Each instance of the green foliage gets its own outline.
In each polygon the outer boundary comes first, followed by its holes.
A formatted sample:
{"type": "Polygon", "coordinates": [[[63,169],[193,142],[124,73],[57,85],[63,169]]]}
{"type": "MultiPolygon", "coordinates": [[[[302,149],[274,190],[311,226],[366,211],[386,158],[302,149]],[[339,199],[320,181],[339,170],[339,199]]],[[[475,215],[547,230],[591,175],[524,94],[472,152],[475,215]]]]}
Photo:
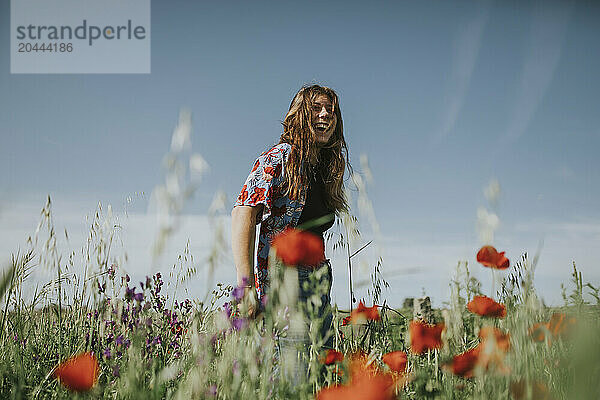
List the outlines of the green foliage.
{"type": "MultiPolygon", "coordinates": [[[[333,307],[334,320],[333,341],[335,349],[346,355],[346,361],[324,367],[322,346],[326,339],[319,335],[322,318],[318,314],[322,294],[327,290],[320,284],[324,268],[311,274],[306,288],[314,293],[305,304],[297,301],[298,282],[295,270],[284,266],[272,257],[271,284],[268,300],[259,319],[248,321],[242,318],[246,309],[232,297],[232,286],[217,284],[210,297],[201,301],[176,301],[175,294],[164,291],[160,272],[135,286],[119,266],[121,262],[109,254],[116,226],[100,208],[95,215],[84,259],[85,275],[80,277],[73,275],[73,257],[63,258],[56,250],[56,241],[49,202],[42,212],[43,228],[31,242],[32,248],[16,256],[0,276],[1,325],[0,336],[0,399],[65,399],[74,397],[51,376],[55,366],[70,355],[92,350],[100,361],[101,372],[96,386],[88,392],[74,395],[81,398],[130,399],[289,399],[311,399],[325,386],[347,383],[349,375],[349,355],[361,351],[384,372],[389,368],[381,361],[384,354],[399,350],[408,353],[407,385],[397,387],[397,397],[403,399],[511,399],[516,388],[522,388],[524,399],[539,398],[540,386],[553,398],[596,399],[600,391],[600,305],[598,288],[584,281],[575,264],[571,287],[563,287],[564,306],[557,308],[546,307],[536,294],[533,284],[534,263],[530,263],[526,254],[508,271],[497,297],[507,306],[507,317],[500,320],[483,318],[468,311],[466,305],[476,295],[482,294],[481,284],[471,275],[466,263],[459,263],[455,277],[450,283],[451,295],[444,308],[434,312],[434,319],[445,324],[444,347],[419,355],[411,354],[408,330],[412,310],[395,310],[384,302],[379,305],[380,320],[345,326],[341,321],[349,312],[333,307]],[[472,378],[455,377],[450,366],[455,356],[480,344],[479,334],[483,326],[492,326],[510,334],[510,351],[487,365],[477,365],[472,378]],[[48,266],[56,277],[46,285],[26,291],[27,278],[38,265],[48,266]],[[283,352],[278,344],[281,338],[305,333],[311,339],[297,351],[283,352]],[[548,323],[556,313],[566,315],[564,321],[574,320],[573,328],[560,332],[548,323]],[[535,323],[542,323],[545,340],[535,342],[530,330],[535,323]],[[34,243],[42,243],[39,258],[35,258],[34,243]]],[[[192,258],[187,245],[176,269],[178,284],[192,276],[187,264],[192,258]]],[[[373,298],[379,298],[387,284],[380,276],[382,264],[379,260],[372,276],[373,298]]]]}

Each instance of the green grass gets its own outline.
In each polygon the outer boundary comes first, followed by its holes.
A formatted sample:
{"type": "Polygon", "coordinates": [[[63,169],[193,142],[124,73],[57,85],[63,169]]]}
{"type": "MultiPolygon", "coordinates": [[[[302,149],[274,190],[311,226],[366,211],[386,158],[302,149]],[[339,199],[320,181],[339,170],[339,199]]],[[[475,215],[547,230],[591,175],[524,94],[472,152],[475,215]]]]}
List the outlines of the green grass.
{"type": "MultiPolygon", "coordinates": [[[[218,304],[229,299],[231,288],[219,284],[205,303],[196,300],[176,301],[164,291],[160,273],[155,275],[135,287],[104,252],[96,270],[88,270],[85,277],[76,280],[65,266],[60,275],[57,266],[63,262],[52,246],[44,246],[46,254],[38,258],[32,250],[14,256],[2,275],[3,293],[0,338],[0,398],[70,398],[74,395],[62,387],[51,375],[53,368],[68,356],[84,351],[93,351],[100,361],[101,371],[97,386],[79,397],[160,399],[207,398],[231,399],[252,398],[288,398],[311,399],[323,387],[345,381],[333,371],[347,368],[347,364],[325,367],[320,363],[319,338],[313,333],[313,346],[305,354],[309,373],[299,381],[291,381],[284,371],[296,360],[288,354],[276,355],[274,332],[281,334],[298,323],[295,303],[286,285],[295,285],[285,267],[274,268],[271,296],[263,319],[245,322],[239,328],[218,304]],[[52,283],[35,290],[32,296],[24,296],[24,286],[32,269],[39,266],[39,262],[46,262],[55,267],[57,277],[52,283]]],[[[469,312],[465,304],[480,291],[480,284],[469,275],[466,265],[459,264],[455,281],[449,282],[453,294],[443,310],[434,310],[431,322],[445,322],[444,348],[421,355],[411,355],[407,327],[413,313],[410,309],[394,310],[382,306],[380,321],[370,321],[360,326],[342,326],[341,321],[349,313],[334,309],[336,348],[347,355],[360,351],[367,353],[385,371],[380,357],[389,351],[402,350],[409,352],[409,383],[398,391],[398,398],[511,399],[510,388],[521,383],[527,395],[534,381],[543,384],[553,398],[596,399],[600,390],[600,350],[598,289],[582,282],[581,274],[574,270],[572,283],[565,288],[563,308],[544,307],[535,293],[531,263],[525,258],[510,269],[499,297],[507,305],[507,317],[499,320],[482,318],[469,312]],[[494,369],[478,370],[471,380],[455,376],[443,366],[451,357],[477,345],[480,326],[493,325],[511,334],[511,349],[503,360],[510,372],[506,374],[494,369]],[[528,329],[535,323],[547,320],[553,312],[563,312],[577,319],[577,327],[570,336],[540,343],[533,341],[528,329]]]]}

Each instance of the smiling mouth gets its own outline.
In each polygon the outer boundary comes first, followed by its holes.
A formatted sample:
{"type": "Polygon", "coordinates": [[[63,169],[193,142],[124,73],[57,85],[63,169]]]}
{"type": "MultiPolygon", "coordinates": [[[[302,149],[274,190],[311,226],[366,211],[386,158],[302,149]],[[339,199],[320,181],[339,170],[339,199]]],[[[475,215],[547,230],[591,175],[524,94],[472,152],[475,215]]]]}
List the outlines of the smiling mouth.
{"type": "Polygon", "coordinates": [[[316,123],[314,126],[315,130],[319,133],[323,133],[326,132],[329,127],[329,124],[325,123],[316,123]]]}

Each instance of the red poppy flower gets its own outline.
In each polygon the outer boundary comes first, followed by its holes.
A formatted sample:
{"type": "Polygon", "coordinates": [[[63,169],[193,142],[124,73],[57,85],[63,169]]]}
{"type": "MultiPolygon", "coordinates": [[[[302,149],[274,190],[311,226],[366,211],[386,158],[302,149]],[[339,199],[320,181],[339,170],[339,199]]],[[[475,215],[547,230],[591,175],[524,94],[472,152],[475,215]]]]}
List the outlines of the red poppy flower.
{"type": "Polygon", "coordinates": [[[342,323],[342,324],[340,325],[345,326],[351,323],[351,316],[348,316],[343,318],[342,323]]]}
{"type": "Polygon", "coordinates": [[[344,360],[344,355],[340,352],[332,349],[328,349],[326,354],[323,360],[322,359],[323,364],[328,365],[330,365],[336,362],[340,362],[344,360]]]}
{"type": "Polygon", "coordinates": [[[345,400],[363,400],[367,399],[372,400],[391,400],[396,399],[394,391],[394,380],[391,374],[384,374],[380,372],[372,375],[368,370],[361,373],[354,372],[353,377],[353,381],[350,388],[352,392],[345,400]]]}
{"type": "Polygon", "coordinates": [[[418,321],[410,321],[409,329],[411,345],[411,349],[414,354],[420,354],[427,350],[437,348],[441,348],[443,344],[441,337],[442,332],[445,328],[444,324],[431,325],[418,321]]]}
{"type": "Polygon", "coordinates": [[[99,365],[95,356],[91,352],[87,352],[75,356],[58,365],[53,374],[64,386],[73,391],[79,392],[88,390],[94,386],[97,380],[99,371],[99,365]]]}
{"type": "Polygon", "coordinates": [[[391,370],[400,373],[404,373],[406,370],[407,360],[407,356],[405,352],[401,351],[394,351],[383,355],[382,360],[391,370]]]}
{"type": "Polygon", "coordinates": [[[469,378],[473,377],[473,373],[476,366],[477,366],[481,349],[479,345],[478,346],[463,353],[455,356],[453,358],[451,366],[452,373],[458,376],[469,378]]]}
{"type": "Polygon", "coordinates": [[[279,258],[287,265],[291,265],[318,266],[324,259],[324,248],[323,241],[316,235],[309,232],[302,231],[291,228],[287,228],[273,239],[272,244],[275,249],[279,258]]]}
{"type": "Polygon", "coordinates": [[[461,354],[454,356],[451,364],[447,365],[455,375],[467,378],[473,377],[475,369],[478,365],[486,371],[492,364],[498,372],[505,373],[509,370],[503,363],[505,353],[510,349],[510,336],[496,328],[487,326],[481,328],[479,335],[481,340],[478,346],[461,354]]]}
{"type": "Polygon", "coordinates": [[[360,301],[356,309],[352,310],[351,314],[348,321],[355,324],[361,321],[368,320],[379,320],[380,316],[377,308],[380,306],[374,305],[371,307],[366,307],[362,301],[360,301]]]}
{"type": "Polygon", "coordinates": [[[489,343],[492,338],[495,343],[496,348],[501,351],[506,352],[510,349],[510,333],[504,333],[496,327],[485,326],[480,329],[479,336],[483,344],[489,343]]]}
{"type": "Polygon", "coordinates": [[[567,317],[567,315],[563,313],[553,313],[549,322],[548,323],[548,329],[554,337],[562,336],[569,333],[570,329],[574,326],[575,322],[575,318],[571,317],[567,317]]]}
{"type": "Polygon", "coordinates": [[[472,312],[481,316],[488,317],[504,318],[506,315],[506,309],[504,305],[496,302],[492,299],[486,296],[475,296],[467,305],[468,310],[472,312]]]}
{"type": "Polygon", "coordinates": [[[529,329],[529,333],[532,337],[534,341],[538,342],[542,342],[545,340],[546,334],[547,324],[543,323],[536,323],[529,329]]]}
{"type": "Polygon", "coordinates": [[[493,246],[486,245],[479,250],[477,254],[477,261],[484,265],[484,266],[496,269],[507,269],[510,263],[507,257],[504,256],[505,252],[498,252],[493,246]]]}
{"type": "Polygon", "coordinates": [[[394,400],[396,397],[394,393],[394,382],[392,376],[379,374],[374,376],[368,376],[363,380],[351,384],[347,386],[335,386],[322,389],[317,395],[317,400],[394,400]]]}
{"type": "MultiPolygon", "coordinates": [[[[529,333],[535,342],[542,342],[546,340],[547,333],[552,337],[561,337],[567,335],[576,322],[575,317],[567,317],[567,315],[563,313],[553,313],[548,323],[536,323],[529,329],[529,333]]],[[[550,344],[551,340],[549,336],[548,340],[550,344]]]]}
{"type": "Polygon", "coordinates": [[[505,354],[507,353],[510,348],[510,336],[508,333],[504,333],[498,329],[493,327],[482,327],[479,334],[481,341],[478,347],[481,349],[479,354],[478,365],[480,365],[486,370],[493,366],[495,371],[502,374],[507,374],[511,371],[504,363],[505,354]]]}
{"type": "Polygon", "coordinates": [[[321,390],[317,395],[317,400],[392,400],[396,398],[394,391],[394,379],[391,374],[383,374],[377,368],[372,365],[367,365],[365,357],[359,355],[353,357],[350,365],[351,375],[351,379],[349,385],[344,385],[329,387],[321,390]]]}
{"type": "Polygon", "coordinates": [[[369,375],[375,375],[380,372],[376,364],[370,361],[368,355],[361,350],[360,350],[348,356],[351,380],[354,382],[358,382],[366,376],[369,375]]]}

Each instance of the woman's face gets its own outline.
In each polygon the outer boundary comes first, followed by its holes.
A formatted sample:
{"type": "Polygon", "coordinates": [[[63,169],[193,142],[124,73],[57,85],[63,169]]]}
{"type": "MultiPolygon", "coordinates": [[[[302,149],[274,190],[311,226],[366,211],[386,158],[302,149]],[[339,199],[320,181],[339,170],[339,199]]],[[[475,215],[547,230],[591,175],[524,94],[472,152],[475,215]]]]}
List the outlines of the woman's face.
{"type": "Polygon", "coordinates": [[[330,139],[335,129],[337,118],[333,109],[333,104],[330,98],[326,95],[321,94],[316,96],[311,106],[313,129],[316,136],[316,141],[318,145],[326,144],[330,139]]]}

